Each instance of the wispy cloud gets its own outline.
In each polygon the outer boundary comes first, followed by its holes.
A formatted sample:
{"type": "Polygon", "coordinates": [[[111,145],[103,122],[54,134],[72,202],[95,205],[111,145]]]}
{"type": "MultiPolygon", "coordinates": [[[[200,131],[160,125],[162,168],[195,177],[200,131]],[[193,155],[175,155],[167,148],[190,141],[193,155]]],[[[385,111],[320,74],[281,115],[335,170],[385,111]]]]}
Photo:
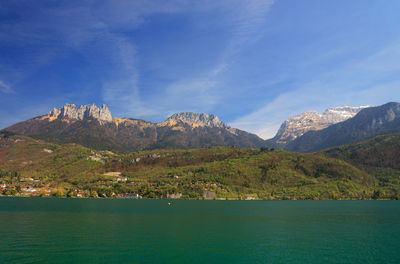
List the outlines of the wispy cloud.
{"type": "Polygon", "coordinates": [[[9,86],[11,85],[6,84],[4,81],[0,80],[0,91],[4,93],[9,94],[15,93],[15,91],[9,86]]]}
{"type": "Polygon", "coordinates": [[[266,16],[274,2],[273,0],[256,0],[247,2],[242,1],[238,3],[231,14],[231,30],[233,37],[229,45],[225,56],[229,57],[240,51],[241,47],[250,40],[254,41],[260,36],[259,32],[266,18],[266,16]]]}
{"type": "MultiPolygon", "coordinates": [[[[227,91],[223,89],[224,85],[221,76],[228,71],[233,57],[237,54],[245,43],[254,37],[261,26],[271,6],[274,1],[256,1],[246,2],[238,1],[217,3],[213,1],[204,1],[201,5],[193,7],[185,1],[172,2],[168,4],[155,5],[150,2],[132,15],[137,23],[145,23],[147,16],[156,13],[205,12],[213,12],[217,11],[223,13],[222,20],[223,26],[230,36],[228,43],[216,64],[210,66],[208,70],[195,73],[189,76],[184,76],[170,83],[165,83],[165,87],[158,93],[144,100],[141,96],[140,69],[140,54],[136,53],[134,41],[128,42],[123,40],[121,36],[110,33],[117,41],[116,49],[120,49],[120,53],[114,51],[115,57],[114,66],[119,72],[119,77],[104,82],[102,94],[104,101],[108,103],[127,115],[142,117],[165,115],[177,111],[209,111],[218,105],[227,91]]],[[[119,24],[125,22],[128,18],[122,18],[120,22],[111,24],[119,24]]]]}
{"type": "Polygon", "coordinates": [[[238,118],[231,123],[232,126],[253,132],[266,139],[274,136],[282,122],[289,117],[304,111],[311,110],[321,111],[327,108],[342,105],[379,105],[389,101],[399,101],[400,97],[400,82],[395,78],[390,77],[400,76],[400,66],[396,61],[400,60],[399,42],[382,48],[373,54],[358,60],[354,60],[350,61],[343,67],[324,72],[317,76],[313,76],[313,80],[303,80],[296,89],[282,93],[262,107],[254,112],[238,118]]]}
{"type": "Polygon", "coordinates": [[[199,111],[203,112],[212,111],[227,97],[232,87],[228,87],[224,82],[224,76],[229,72],[231,65],[235,63],[234,58],[248,42],[254,41],[258,36],[260,30],[274,1],[248,1],[250,2],[236,1],[224,2],[206,1],[207,3],[197,10],[205,11],[218,10],[221,14],[221,24],[230,37],[227,44],[214,65],[210,65],[208,69],[202,72],[198,72],[190,76],[184,76],[180,79],[167,85],[162,95],[157,98],[153,98],[157,103],[158,108],[156,111],[169,114],[178,111],[199,111]]]}
{"type": "MultiPolygon", "coordinates": [[[[172,109],[186,109],[190,106],[197,105],[196,109],[206,111],[223,98],[219,95],[224,93],[221,76],[228,71],[234,57],[248,41],[254,40],[271,6],[274,1],[257,0],[245,2],[237,0],[226,2],[207,1],[197,2],[176,0],[167,2],[158,0],[144,1],[115,1],[108,0],[100,2],[86,1],[76,5],[65,2],[53,5],[37,5],[27,3],[24,9],[16,9],[13,4],[4,6],[18,11],[20,16],[24,18],[11,23],[1,23],[0,28],[0,40],[4,43],[24,43],[38,48],[30,53],[26,59],[31,64],[15,67],[0,67],[8,70],[7,76],[12,76],[18,73],[18,78],[13,78],[17,82],[22,82],[43,67],[58,59],[63,48],[71,49],[90,60],[102,53],[109,64],[109,72],[102,79],[101,95],[104,101],[121,114],[144,117],[148,115],[164,114],[172,109]],[[140,77],[141,63],[140,59],[141,55],[136,45],[134,37],[128,35],[124,32],[132,32],[147,22],[154,14],[204,14],[208,16],[219,16],[216,20],[227,34],[229,38],[227,44],[214,65],[210,65],[207,70],[182,76],[177,80],[167,83],[160,93],[143,100],[140,77]],[[181,100],[182,96],[192,99],[181,100]],[[153,102],[158,102],[155,108],[153,102]]],[[[4,83],[1,87],[1,92],[8,92],[13,91],[4,83]]],[[[11,10],[4,10],[5,14],[11,10]]],[[[196,23],[203,23],[201,19],[196,23]]]]}
{"type": "Polygon", "coordinates": [[[243,47],[250,42],[254,42],[261,36],[260,31],[262,31],[264,23],[267,17],[267,15],[274,2],[273,0],[255,0],[253,1],[245,1],[223,2],[221,3],[224,14],[224,23],[228,32],[230,32],[231,37],[219,61],[210,72],[210,74],[215,76],[228,70],[234,56],[241,51],[243,47]]]}
{"type": "Polygon", "coordinates": [[[109,33],[114,40],[112,44],[112,52],[109,51],[112,57],[111,62],[110,60],[112,70],[111,77],[103,81],[102,90],[102,97],[105,103],[107,103],[111,108],[118,109],[119,113],[125,116],[131,116],[135,110],[141,113],[147,112],[143,108],[140,97],[140,93],[138,85],[139,79],[139,74],[137,68],[137,54],[136,47],[120,36],[109,33]]]}
{"type": "MultiPolygon", "coordinates": [[[[172,8],[167,7],[161,3],[146,1],[105,1],[95,3],[88,1],[77,6],[64,3],[59,5],[36,5],[32,4],[31,8],[27,8],[30,4],[26,5],[24,9],[17,9],[23,19],[18,20],[13,23],[1,23],[0,28],[0,40],[5,43],[32,45],[34,47],[25,59],[31,63],[18,66],[0,65],[3,73],[13,77],[14,82],[22,82],[41,68],[63,56],[64,48],[71,49],[91,61],[100,55],[106,57],[104,61],[109,61],[109,71],[108,76],[104,76],[103,83],[103,96],[104,101],[111,104],[116,108],[120,108],[122,112],[126,112],[133,107],[138,108],[140,104],[139,92],[137,86],[138,80],[136,47],[133,42],[120,33],[121,29],[130,30],[139,26],[144,20],[144,14],[150,14],[154,12],[173,12],[172,8]]],[[[0,92],[10,93],[14,90],[2,80],[0,86],[0,92]]]]}
{"type": "MultiPolygon", "coordinates": [[[[55,102],[89,103],[103,101],[109,105],[114,115],[156,120],[171,112],[182,111],[212,112],[234,121],[231,125],[269,137],[273,136],[282,121],[291,115],[310,109],[320,110],[340,104],[378,104],[387,100],[397,101],[399,97],[398,85],[400,50],[398,43],[375,52],[372,56],[361,58],[360,54],[372,53],[369,49],[391,41],[398,32],[391,29],[392,37],[371,41],[377,32],[364,27],[370,38],[361,35],[357,21],[352,31],[342,30],[335,16],[329,17],[328,28],[323,16],[314,16],[308,19],[308,5],[294,11],[290,4],[275,5],[273,0],[228,1],[150,0],[103,0],[99,1],[81,1],[78,5],[70,1],[58,1],[51,4],[26,1],[4,1],[0,6],[0,16],[6,16],[6,21],[0,24],[0,47],[9,52],[2,53],[0,63],[0,102],[7,102],[13,92],[20,95],[23,90],[36,94],[35,89],[48,90],[46,105],[53,106],[55,102]],[[324,32],[310,26],[320,21],[324,32]],[[360,37],[348,40],[349,36],[359,33],[360,37]],[[273,7],[275,13],[267,19],[273,7]],[[238,114],[246,112],[243,117],[236,118],[238,114]],[[296,16],[297,10],[301,16],[296,16]]],[[[17,98],[14,102],[8,104],[18,108],[15,103],[36,105],[40,103],[28,98],[17,98]]],[[[386,30],[395,21],[393,13],[391,19],[379,25],[386,30]]],[[[371,21],[372,14],[381,13],[371,9],[367,21],[371,21]]],[[[345,24],[353,24],[352,16],[345,24]]]]}

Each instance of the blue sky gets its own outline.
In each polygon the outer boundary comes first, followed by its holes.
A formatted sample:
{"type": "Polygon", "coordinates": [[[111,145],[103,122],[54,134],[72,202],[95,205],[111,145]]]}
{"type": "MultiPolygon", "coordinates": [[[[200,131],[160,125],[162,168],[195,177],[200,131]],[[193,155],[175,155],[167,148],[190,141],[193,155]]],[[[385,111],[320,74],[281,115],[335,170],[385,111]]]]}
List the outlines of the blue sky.
{"type": "Polygon", "coordinates": [[[46,113],[53,107],[60,107],[66,103],[108,105],[113,116],[139,118],[159,123],[174,112],[188,111],[214,113],[231,126],[255,133],[264,138],[271,138],[285,119],[292,115],[308,110],[322,111],[329,107],[344,105],[378,105],[391,101],[400,101],[400,0],[375,1],[355,0],[304,0],[300,1],[284,0],[245,1],[241,0],[199,1],[106,0],[100,1],[0,1],[0,128],[46,113]]]}

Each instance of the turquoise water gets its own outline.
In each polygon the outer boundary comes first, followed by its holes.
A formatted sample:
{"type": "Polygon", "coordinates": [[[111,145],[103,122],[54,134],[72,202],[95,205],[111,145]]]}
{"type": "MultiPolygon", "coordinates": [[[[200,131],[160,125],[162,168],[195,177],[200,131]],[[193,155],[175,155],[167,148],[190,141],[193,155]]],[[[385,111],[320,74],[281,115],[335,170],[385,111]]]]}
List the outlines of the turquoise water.
{"type": "Polygon", "coordinates": [[[169,205],[167,200],[58,199],[43,198],[0,198],[0,263],[400,263],[400,201],[196,201],[178,200],[169,205]]]}

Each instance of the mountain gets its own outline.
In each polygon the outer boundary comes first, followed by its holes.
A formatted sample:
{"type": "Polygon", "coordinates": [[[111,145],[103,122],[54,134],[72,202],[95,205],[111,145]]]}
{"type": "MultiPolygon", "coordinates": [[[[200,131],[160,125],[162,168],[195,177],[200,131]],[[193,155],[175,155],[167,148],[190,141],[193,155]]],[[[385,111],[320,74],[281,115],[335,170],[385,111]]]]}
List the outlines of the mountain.
{"type": "Polygon", "coordinates": [[[400,132],[400,103],[391,102],[377,107],[372,107],[361,110],[359,113],[352,118],[347,120],[330,126],[324,129],[317,131],[310,131],[290,142],[285,148],[287,150],[301,152],[312,152],[331,147],[362,141],[374,137],[378,135],[396,133],[400,132]]]}
{"type": "Polygon", "coordinates": [[[327,108],[322,114],[318,112],[314,111],[308,111],[291,117],[282,123],[282,124],[274,138],[267,140],[268,143],[280,148],[284,148],[287,144],[309,131],[320,130],[328,127],[332,125],[346,120],[353,117],[361,110],[365,108],[372,107],[370,106],[361,106],[357,107],[349,106],[340,106],[342,107],[327,108]]]}
{"type": "Polygon", "coordinates": [[[256,135],[232,128],[221,121],[214,115],[191,113],[176,113],[163,122],[154,123],[138,119],[112,117],[109,109],[104,105],[98,108],[95,104],[90,105],[76,106],[72,104],[67,104],[60,108],[56,108],[45,115],[15,124],[3,130],[53,142],[62,143],[76,143],[99,150],[110,150],[120,152],[128,152],[146,149],[165,148],[193,148],[219,146],[260,147],[264,145],[264,141],[256,135]]]}

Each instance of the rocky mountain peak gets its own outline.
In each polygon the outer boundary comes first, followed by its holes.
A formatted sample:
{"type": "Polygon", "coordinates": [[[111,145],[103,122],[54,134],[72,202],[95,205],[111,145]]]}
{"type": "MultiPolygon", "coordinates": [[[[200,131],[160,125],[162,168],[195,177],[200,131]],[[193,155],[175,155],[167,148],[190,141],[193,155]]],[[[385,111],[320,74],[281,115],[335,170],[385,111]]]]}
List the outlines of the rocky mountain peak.
{"type": "Polygon", "coordinates": [[[187,112],[183,112],[181,113],[176,113],[167,119],[167,121],[180,121],[192,127],[193,128],[199,127],[222,128],[227,130],[231,133],[237,135],[237,130],[227,125],[219,119],[216,115],[212,114],[200,113],[187,112]]]}
{"type": "Polygon", "coordinates": [[[171,116],[166,120],[173,120],[180,121],[187,124],[191,126],[198,126],[215,127],[219,127],[221,128],[226,126],[216,115],[212,114],[200,113],[187,112],[183,112],[181,113],[176,113],[171,116]]]}
{"type": "Polygon", "coordinates": [[[359,107],[347,106],[335,107],[326,109],[323,114],[322,113],[324,119],[326,119],[329,123],[333,124],[345,121],[346,120],[353,117],[360,111],[365,108],[369,108],[373,106],[370,105],[367,105],[363,106],[357,106],[359,107]]]}
{"type": "Polygon", "coordinates": [[[75,119],[78,120],[95,119],[101,122],[112,122],[112,117],[110,111],[106,105],[104,104],[100,107],[94,104],[77,106],[74,104],[66,104],[61,108],[55,108],[47,114],[51,117],[75,119]]]}
{"type": "Polygon", "coordinates": [[[277,143],[283,144],[290,141],[294,140],[296,137],[300,136],[306,132],[312,130],[321,129],[325,127],[327,121],[323,117],[323,115],[315,111],[309,111],[293,116],[286,120],[285,120],[279,129],[275,137],[277,139],[277,143]]]}
{"type": "Polygon", "coordinates": [[[367,105],[365,106],[359,106],[355,107],[351,106],[344,106],[329,108],[322,113],[315,111],[307,111],[297,115],[291,117],[283,122],[276,135],[273,139],[276,143],[281,144],[286,144],[309,131],[316,130],[320,130],[337,123],[342,122],[346,120],[355,116],[359,112],[363,109],[371,107],[372,106],[367,105]]]}

